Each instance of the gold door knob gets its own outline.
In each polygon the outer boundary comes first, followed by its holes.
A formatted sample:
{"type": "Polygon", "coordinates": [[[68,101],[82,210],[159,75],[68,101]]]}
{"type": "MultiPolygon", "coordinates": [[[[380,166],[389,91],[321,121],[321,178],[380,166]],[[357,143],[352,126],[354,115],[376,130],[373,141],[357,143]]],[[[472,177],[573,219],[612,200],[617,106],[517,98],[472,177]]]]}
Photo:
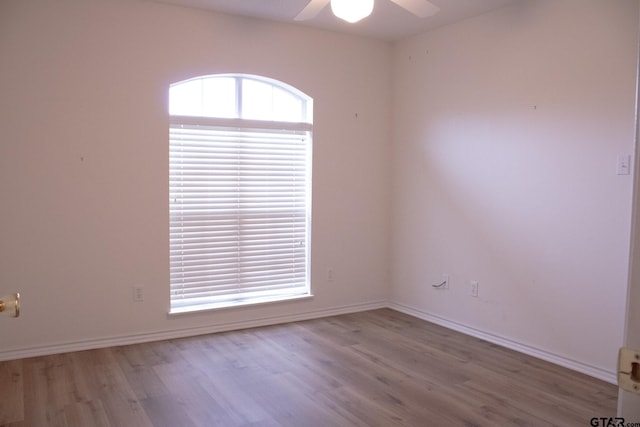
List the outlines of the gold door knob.
{"type": "Polygon", "coordinates": [[[11,317],[19,317],[20,311],[20,293],[14,293],[1,297],[0,298],[0,314],[7,314],[11,317]]]}

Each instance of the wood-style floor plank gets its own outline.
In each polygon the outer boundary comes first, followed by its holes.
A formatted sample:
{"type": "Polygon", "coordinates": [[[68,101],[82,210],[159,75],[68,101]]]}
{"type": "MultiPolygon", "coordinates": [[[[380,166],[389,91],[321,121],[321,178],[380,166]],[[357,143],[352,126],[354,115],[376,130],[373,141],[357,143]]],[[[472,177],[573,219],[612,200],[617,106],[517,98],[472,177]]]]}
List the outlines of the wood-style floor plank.
{"type": "Polygon", "coordinates": [[[39,357],[0,363],[0,426],[16,427],[37,426],[221,426],[226,427],[313,426],[557,426],[586,426],[592,417],[615,417],[617,388],[613,385],[423,321],[389,309],[384,309],[288,324],[188,338],[39,357]]]}
{"type": "Polygon", "coordinates": [[[0,363],[0,425],[21,421],[24,410],[24,402],[23,379],[22,365],[21,361],[8,361],[10,362],[0,363]]]}

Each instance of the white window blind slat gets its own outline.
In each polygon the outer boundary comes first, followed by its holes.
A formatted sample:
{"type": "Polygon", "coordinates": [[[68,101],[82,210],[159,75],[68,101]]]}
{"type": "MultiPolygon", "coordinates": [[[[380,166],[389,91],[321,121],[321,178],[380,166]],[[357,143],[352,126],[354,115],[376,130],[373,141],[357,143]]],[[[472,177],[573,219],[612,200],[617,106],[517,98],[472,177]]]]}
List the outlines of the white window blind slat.
{"type": "Polygon", "coordinates": [[[309,208],[309,163],[311,145],[309,132],[301,130],[227,128],[189,123],[173,123],[170,128],[170,282],[172,311],[187,306],[208,306],[225,305],[231,302],[280,296],[286,297],[309,294],[308,269],[309,208]]]}

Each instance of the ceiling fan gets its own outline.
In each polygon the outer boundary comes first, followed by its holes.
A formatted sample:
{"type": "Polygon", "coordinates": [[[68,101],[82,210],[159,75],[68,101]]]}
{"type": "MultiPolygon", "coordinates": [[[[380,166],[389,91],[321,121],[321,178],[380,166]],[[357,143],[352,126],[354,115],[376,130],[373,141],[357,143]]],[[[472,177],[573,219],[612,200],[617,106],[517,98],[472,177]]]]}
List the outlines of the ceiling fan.
{"type": "MultiPolygon", "coordinates": [[[[310,0],[306,6],[294,19],[298,21],[310,20],[317,16],[326,5],[331,3],[332,11],[336,16],[349,22],[355,22],[369,15],[373,8],[373,0],[310,0]]],[[[389,0],[420,18],[425,18],[435,14],[441,9],[427,0],[389,0]]]]}

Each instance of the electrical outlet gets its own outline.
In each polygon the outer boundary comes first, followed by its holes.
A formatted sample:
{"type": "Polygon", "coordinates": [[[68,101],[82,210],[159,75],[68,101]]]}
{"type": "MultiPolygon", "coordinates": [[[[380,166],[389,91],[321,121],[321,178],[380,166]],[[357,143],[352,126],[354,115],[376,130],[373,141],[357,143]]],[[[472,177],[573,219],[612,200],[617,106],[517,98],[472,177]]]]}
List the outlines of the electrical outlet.
{"type": "Polygon", "coordinates": [[[630,155],[625,154],[623,155],[619,155],[617,159],[617,175],[629,175],[630,173],[631,163],[631,159],[630,155]]]}
{"type": "Polygon", "coordinates": [[[442,274],[439,282],[435,284],[432,284],[432,288],[440,290],[448,289],[449,285],[449,275],[447,274],[442,274]]]}
{"type": "Polygon", "coordinates": [[[332,282],[334,278],[334,273],[333,268],[329,267],[326,272],[326,281],[328,282],[332,282]]]}
{"type": "Polygon", "coordinates": [[[448,289],[449,287],[449,281],[450,279],[448,274],[442,274],[441,279],[441,283],[444,283],[441,289],[448,289]]]}
{"type": "Polygon", "coordinates": [[[478,282],[476,281],[471,281],[470,284],[470,295],[473,297],[478,297],[478,282]]]}
{"type": "Polygon", "coordinates": [[[133,287],[133,294],[132,296],[133,302],[143,302],[144,300],[144,287],[142,286],[136,285],[134,286],[133,287]]]}

